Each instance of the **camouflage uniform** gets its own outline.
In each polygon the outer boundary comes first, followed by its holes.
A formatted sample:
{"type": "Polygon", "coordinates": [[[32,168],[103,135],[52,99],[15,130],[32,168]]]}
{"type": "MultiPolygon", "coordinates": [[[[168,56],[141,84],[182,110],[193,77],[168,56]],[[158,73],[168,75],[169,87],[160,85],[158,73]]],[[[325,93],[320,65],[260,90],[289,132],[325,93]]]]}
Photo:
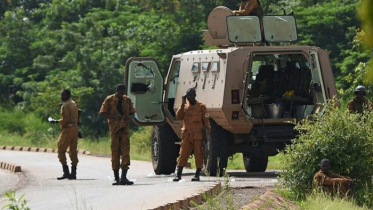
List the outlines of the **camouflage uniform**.
{"type": "Polygon", "coordinates": [[[62,129],[61,134],[58,141],[58,158],[62,165],[67,165],[65,152],[66,153],[68,146],[69,148],[69,154],[71,161],[72,166],[77,166],[78,161],[77,152],[78,129],[77,122],[78,124],[78,109],[76,104],[73,100],[69,99],[69,100],[63,102],[61,109],[61,113],[62,119],[59,120],[59,125],[60,123],[62,129]]]}
{"type": "Polygon", "coordinates": [[[178,120],[183,121],[183,126],[181,132],[181,137],[182,141],[180,151],[180,155],[178,161],[178,167],[183,167],[186,165],[188,158],[192,152],[194,152],[196,167],[199,168],[203,168],[203,154],[202,147],[203,133],[203,128],[206,128],[208,133],[209,133],[211,129],[209,121],[209,114],[207,113],[207,109],[205,105],[197,101],[195,105],[191,105],[189,102],[187,105],[183,105],[176,111],[176,116],[178,120]]]}
{"type": "MultiPolygon", "coordinates": [[[[112,155],[111,159],[112,163],[112,170],[119,170],[119,168],[124,169],[128,169],[130,164],[130,143],[129,136],[130,132],[129,127],[129,120],[126,120],[122,118],[120,119],[108,119],[109,128],[111,137],[111,149],[112,155]],[[120,157],[123,160],[120,164],[120,157]]],[[[118,103],[119,99],[114,94],[107,97],[103,103],[100,110],[100,114],[102,113],[115,114],[120,114],[117,108],[118,103]]],[[[124,95],[122,102],[122,111],[123,115],[128,117],[136,112],[129,97],[124,95]]]]}
{"type": "Polygon", "coordinates": [[[242,15],[257,16],[261,18],[264,16],[264,13],[261,5],[259,1],[260,0],[248,0],[241,2],[239,9],[234,11],[234,14],[238,15],[242,15]]]}
{"type": "Polygon", "coordinates": [[[313,187],[314,189],[320,185],[325,192],[333,195],[337,192],[341,195],[345,195],[353,189],[350,178],[346,176],[341,176],[330,171],[329,170],[326,174],[321,170],[314,175],[313,182],[313,187]]]}
{"type": "Polygon", "coordinates": [[[362,114],[364,110],[364,106],[365,107],[369,109],[373,109],[373,105],[369,100],[365,99],[364,101],[360,100],[355,97],[354,99],[349,102],[347,106],[349,113],[360,113],[362,114]]]}

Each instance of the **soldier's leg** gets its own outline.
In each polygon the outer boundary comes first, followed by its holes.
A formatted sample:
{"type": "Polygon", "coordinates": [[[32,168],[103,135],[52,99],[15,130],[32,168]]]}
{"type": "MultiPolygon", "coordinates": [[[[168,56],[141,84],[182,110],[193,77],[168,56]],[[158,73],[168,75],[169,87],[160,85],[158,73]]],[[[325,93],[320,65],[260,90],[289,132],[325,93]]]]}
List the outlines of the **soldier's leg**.
{"type": "Polygon", "coordinates": [[[129,130],[127,129],[123,129],[120,136],[121,136],[121,144],[120,148],[121,152],[121,158],[122,160],[121,165],[121,169],[129,169],[130,163],[130,147],[129,130]]]}
{"type": "Polygon", "coordinates": [[[71,142],[69,148],[69,154],[71,161],[71,170],[70,179],[76,179],[76,175],[77,165],[79,161],[78,158],[77,153],[78,153],[77,149],[78,141],[78,127],[71,127],[69,133],[69,138],[71,138],[71,142]]]}
{"type": "Polygon", "coordinates": [[[193,147],[192,143],[188,137],[184,138],[183,137],[181,144],[178,161],[177,166],[178,166],[177,171],[173,180],[174,182],[181,180],[182,173],[183,167],[185,167],[187,163],[187,161],[192,151],[193,147]]]}
{"type": "Polygon", "coordinates": [[[119,185],[119,176],[120,158],[120,147],[118,131],[117,133],[111,134],[111,153],[112,169],[114,173],[114,180],[113,185],[119,185]]]}
{"type": "Polygon", "coordinates": [[[57,178],[59,180],[65,179],[70,177],[70,174],[69,169],[67,165],[66,158],[66,152],[69,145],[68,133],[66,129],[62,129],[61,134],[58,141],[58,145],[57,152],[60,163],[61,162],[63,169],[63,174],[62,176],[57,178]]]}
{"type": "Polygon", "coordinates": [[[120,182],[121,185],[130,185],[134,184],[133,182],[128,180],[126,176],[129,168],[130,162],[130,147],[129,130],[127,129],[123,129],[121,136],[121,153],[122,159],[121,166],[122,172],[120,182]]]}
{"type": "Polygon", "coordinates": [[[192,181],[200,181],[200,174],[201,170],[203,167],[203,156],[202,143],[202,139],[195,139],[193,142],[193,148],[195,160],[196,168],[196,172],[193,178],[192,177],[192,181]]]}
{"type": "Polygon", "coordinates": [[[185,167],[187,163],[189,156],[190,156],[193,149],[193,145],[191,139],[189,138],[184,138],[186,139],[182,139],[179,155],[178,162],[178,167],[185,167]]]}

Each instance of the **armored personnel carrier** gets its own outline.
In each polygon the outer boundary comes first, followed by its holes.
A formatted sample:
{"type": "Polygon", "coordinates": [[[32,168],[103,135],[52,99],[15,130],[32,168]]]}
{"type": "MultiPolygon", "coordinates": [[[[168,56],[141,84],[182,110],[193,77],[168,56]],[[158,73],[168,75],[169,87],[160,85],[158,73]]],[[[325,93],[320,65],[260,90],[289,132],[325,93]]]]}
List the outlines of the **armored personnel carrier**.
{"type": "Polygon", "coordinates": [[[295,17],[290,15],[278,16],[265,16],[261,19],[255,16],[234,16],[231,10],[225,7],[216,7],[208,16],[208,30],[203,31],[205,43],[218,49],[198,50],[173,55],[166,78],[163,77],[154,58],[130,58],[126,63],[125,81],[128,95],[132,100],[137,111],[134,119],[138,125],[154,125],[152,136],[152,157],[155,174],[169,174],[174,172],[179,151],[180,133],[182,122],[177,121],[175,114],[187,89],[196,88],[197,100],[205,104],[209,112],[212,130],[205,151],[205,169],[212,175],[216,175],[227,167],[228,157],[242,152],[245,167],[247,172],[262,172],[266,170],[269,156],[275,155],[296,137],[294,126],[303,119],[311,117],[317,118],[323,114],[327,101],[337,94],[333,75],[327,51],[315,46],[304,46],[292,45],[298,38],[295,17]]]}

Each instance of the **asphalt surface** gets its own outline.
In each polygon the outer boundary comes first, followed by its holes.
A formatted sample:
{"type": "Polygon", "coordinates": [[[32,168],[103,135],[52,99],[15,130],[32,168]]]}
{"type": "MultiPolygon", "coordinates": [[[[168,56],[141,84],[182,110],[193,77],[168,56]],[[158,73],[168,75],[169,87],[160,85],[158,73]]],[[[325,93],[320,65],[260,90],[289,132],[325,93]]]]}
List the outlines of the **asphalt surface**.
{"type": "MultiPolygon", "coordinates": [[[[7,190],[13,190],[18,185],[17,197],[25,193],[25,199],[28,200],[27,207],[38,210],[85,209],[128,209],[132,210],[149,209],[180,200],[202,191],[222,179],[213,177],[201,177],[201,182],[191,182],[191,180],[194,170],[187,169],[183,171],[183,180],[177,183],[172,182],[172,175],[164,175],[156,176],[153,171],[151,163],[143,161],[131,161],[131,167],[128,173],[127,177],[136,183],[131,186],[112,186],[113,177],[110,158],[90,156],[88,155],[79,155],[79,161],[77,173],[77,180],[57,180],[56,177],[62,175],[62,167],[58,161],[56,153],[22,152],[16,151],[8,151],[2,150],[0,153],[0,161],[20,165],[24,174],[23,186],[19,186],[20,180],[20,176],[2,169],[0,169],[0,199],[4,201],[4,192],[7,190]]],[[[230,187],[254,186],[259,187],[272,187],[276,179],[275,173],[250,174],[240,171],[231,171],[230,176],[230,187]]]]}

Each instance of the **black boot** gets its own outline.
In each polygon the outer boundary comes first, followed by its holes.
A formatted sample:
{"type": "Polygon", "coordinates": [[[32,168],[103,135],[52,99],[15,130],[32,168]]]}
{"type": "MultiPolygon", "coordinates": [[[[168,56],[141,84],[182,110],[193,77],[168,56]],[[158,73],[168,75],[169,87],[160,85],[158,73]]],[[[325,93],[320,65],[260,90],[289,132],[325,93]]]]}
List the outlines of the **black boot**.
{"type": "Polygon", "coordinates": [[[57,177],[57,180],[69,179],[70,178],[70,174],[69,169],[67,165],[63,165],[63,175],[61,177],[57,177]]]}
{"type": "Polygon", "coordinates": [[[183,167],[178,167],[177,172],[175,175],[175,178],[172,180],[175,182],[177,182],[181,180],[181,178],[183,167]]]}
{"type": "Polygon", "coordinates": [[[131,185],[135,184],[133,182],[128,180],[126,176],[127,174],[128,169],[122,169],[122,172],[120,181],[120,185],[131,185]]]}
{"type": "Polygon", "coordinates": [[[114,183],[113,181],[112,185],[119,185],[120,180],[119,179],[119,170],[113,170],[114,174],[114,183]]]}
{"type": "Polygon", "coordinates": [[[69,180],[70,179],[71,180],[75,180],[76,178],[76,174],[77,166],[71,166],[71,172],[69,180]]]}
{"type": "Polygon", "coordinates": [[[199,168],[197,168],[195,175],[192,179],[191,181],[200,181],[200,175],[201,169],[199,168]]]}
{"type": "Polygon", "coordinates": [[[119,185],[119,170],[114,170],[113,168],[114,174],[114,180],[113,185],[119,185]]]}

